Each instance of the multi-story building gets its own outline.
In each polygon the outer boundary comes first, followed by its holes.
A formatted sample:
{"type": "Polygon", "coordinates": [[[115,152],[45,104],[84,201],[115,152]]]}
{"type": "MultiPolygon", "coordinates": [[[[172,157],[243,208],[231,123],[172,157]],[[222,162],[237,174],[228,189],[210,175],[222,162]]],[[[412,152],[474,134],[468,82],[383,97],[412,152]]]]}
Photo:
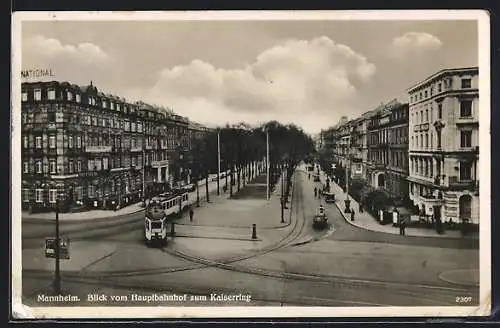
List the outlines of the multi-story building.
{"type": "Polygon", "coordinates": [[[22,161],[23,165],[22,186],[22,200],[24,209],[41,210],[54,208],[58,197],[61,202],[62,210],[78,207],[93,207],[116,208],[140,200],[143,196],[143,180],[146,187],[149,182],[164,182],[169,175],[167,167],[163,161],[180,147],[188,147],[187,120],[176,115],[172,115],[146,106],[142,103],[129,103],[118,97],[104,94],[91,84],[84,87],[64,82],[46,82],[22,83],[22,161]]]}
{"type": "Polygon", "coordinates": [[[479,151],[478,114],[479,108],[478,67],[447,69],[438,72],[408,89],[410,106],[409,132],[410,136],[409,151],[410,174],[408,179],[410,183],[410,198],[423,214],[431,216],[437,220],[459,222],[463,219],[476,224],[479,220],[479,194],[478,161],[479,151]]]}
{"type": "Polygon", "coordinates": [[[390,200],[397,205],[407,204],[408,194],[408,104],[402,104],[394,100],[378,108],[370,118],[368,125],[368,132],[369,138],[368,143],[369,151],[368,180],[373,188],[384,191],[390,200]]]}

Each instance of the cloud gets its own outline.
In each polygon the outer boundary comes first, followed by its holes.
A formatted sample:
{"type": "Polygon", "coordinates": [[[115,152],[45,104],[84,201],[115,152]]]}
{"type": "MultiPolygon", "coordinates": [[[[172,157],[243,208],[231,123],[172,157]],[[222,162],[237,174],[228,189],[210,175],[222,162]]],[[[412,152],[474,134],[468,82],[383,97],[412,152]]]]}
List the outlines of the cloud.
{"type": "Polygon", "coordinates": [[[130,98],[140,98],[146,101],[168,105],[176,111],[193,119],[207,123],[219,123],[227,120],[244,120],[254,124],[265,118],[298,123],[306,122],[311,127],[324,123],[316,120],[330,119],[333,125],[343,115],[350,110],[350,103],[358,96],[357,92],[360,86],[370,80],[376,71],[376,67],[363,56],[345,45],[338,44],[325,36],[308,40],[287,40],[261,52],[252,63],[237,69],[228,69],[216,68],[212,64],[196,59],[185,65],[160,70],[156,83],[150,88],[129,89],[127,93],[130,98]]]}
{"type": "Polygon", "coordinates": [[[99,46],[91,43],[81,43],[74,45],[68,44],[64,45],[59,40],[51,38],[46,38],[42,36],[36,36],[31,38],[26,39],[23,44],[23,53],[27,55],[32,55],[38,57],[42,57],[49,60],[55,60],[68,59],[80,62],[101,62],[108,60],[109,58],[108,54],[103,51],[99,46]]]}
{"type": "Polygon", "coordinates": [[[49,77],[41,78],[41,80],[50,80],[55,79],[63,81],[65,80],[80,84],[86,84],[93,80],[97,80],[101,81],[108,86],[112,85],[111,81],[116,78],[116,72],[112,74],[113,66],[112,57],[99,46],[93,43],[87,42],[72,44],[65,44],[56,39],[38,35],[23,40],[22,47],[22,69],[51,69],[55,77],[49,77]]]}
{"type": "Polygon", "coordinates": [[[443,45],[442,41],[435,36],[434,35],[422,32],[407,32],[401,36],[395,37],[392,42],[390,49],[392,57],[400,58],[404,56],[416,55],[420,55],[438,50],[443,45]]]}

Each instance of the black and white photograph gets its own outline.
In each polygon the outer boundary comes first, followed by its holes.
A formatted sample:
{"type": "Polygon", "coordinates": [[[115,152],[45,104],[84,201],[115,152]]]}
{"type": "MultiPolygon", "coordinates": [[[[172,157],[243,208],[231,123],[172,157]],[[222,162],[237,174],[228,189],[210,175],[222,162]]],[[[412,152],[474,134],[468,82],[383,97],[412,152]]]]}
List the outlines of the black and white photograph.
{"type": "Polygon", "coordinates": [[[125,318],[485,316],[491,311],[490,116],[490,30],[488,14],[479,10],[360,11],[96,12],[18,12],[13,14],[12,44],[11,221],[13,316],[19,318],[125,318]]]}

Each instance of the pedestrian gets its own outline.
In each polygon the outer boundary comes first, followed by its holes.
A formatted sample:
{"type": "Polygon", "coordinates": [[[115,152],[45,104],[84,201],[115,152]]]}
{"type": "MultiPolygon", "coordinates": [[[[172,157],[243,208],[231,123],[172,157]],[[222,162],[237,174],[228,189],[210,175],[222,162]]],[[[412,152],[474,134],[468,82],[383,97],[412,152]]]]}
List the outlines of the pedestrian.
{"type": "Polygon", "coordinates": [[[190,208],[189,213],[190,220],[192,223],[193,220],[194,212],[192,208],[190,208]]]}
{"type": "Polygon", "coordinates": [[[406,222],[407,218],[405,217],[403,218],[401,218],[400,225],[400,235],[406,236],[405,235],[405,233],[407,221],[406,222]]]}
{"type": "Polygon", "coordinates": [[[362,213],[363,213],[363,207],[362,202],[359,202],[359,212],[362,213]]]}
{"type": "Polygon", "coordinates": [[[351,221],[354,221],[355,214],[355,210],[353,209],[351,209],[351,221]]]}

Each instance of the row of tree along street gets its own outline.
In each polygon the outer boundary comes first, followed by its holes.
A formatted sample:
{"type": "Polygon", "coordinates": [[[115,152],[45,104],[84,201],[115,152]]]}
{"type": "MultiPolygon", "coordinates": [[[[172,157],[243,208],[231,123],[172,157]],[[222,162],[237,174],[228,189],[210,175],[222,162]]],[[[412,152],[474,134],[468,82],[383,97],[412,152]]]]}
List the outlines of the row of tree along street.
{"type": "Polygon", "coordinates": [[[232,197],[235,188],[237,192],[249,181],[250,177],[256,176],[257,166],[265,161],[269,146],[269,190],[273,189],[284,169],[287,168],[288,187],[294,169],[299,162],[314,151],[314,144],[310,136],[293,124],[284,125],[276,121],[272,121],[256,127],[244,123],[229,125],[213,130],[206,134],[204,138],[194,140],[191,152],[186,156],[184,164],[190,169],[192,181],[196,182],[202,179],[206,179],[205,185],[208,193],[208,184],[209,174],[218,172],[218,161],[220,157],[220,172],[230,172],[224,175],[225,182],[222,188],[229,191],[232,197]]]}

